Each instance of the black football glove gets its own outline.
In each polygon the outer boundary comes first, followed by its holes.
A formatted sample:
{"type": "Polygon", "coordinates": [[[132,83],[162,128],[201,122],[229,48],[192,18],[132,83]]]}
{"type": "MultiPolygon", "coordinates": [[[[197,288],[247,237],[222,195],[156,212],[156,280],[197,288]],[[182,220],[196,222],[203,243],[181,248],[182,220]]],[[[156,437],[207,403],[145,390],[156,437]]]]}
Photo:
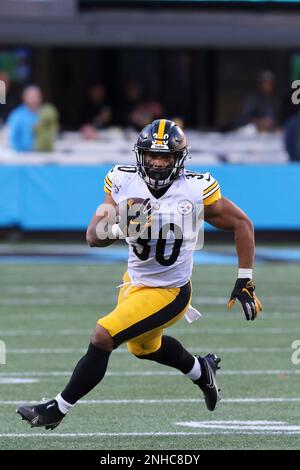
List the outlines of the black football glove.
{"type": "Polygon", "coordinates": [[[230,298],[227,305],[229,309],[233,307],[237,298],[242,305],[246,320],[254,320],[262,309],[262,304],[254,292],[255,286],[252,280],[248,278],[237,278],[236,282],[230,298]]]}

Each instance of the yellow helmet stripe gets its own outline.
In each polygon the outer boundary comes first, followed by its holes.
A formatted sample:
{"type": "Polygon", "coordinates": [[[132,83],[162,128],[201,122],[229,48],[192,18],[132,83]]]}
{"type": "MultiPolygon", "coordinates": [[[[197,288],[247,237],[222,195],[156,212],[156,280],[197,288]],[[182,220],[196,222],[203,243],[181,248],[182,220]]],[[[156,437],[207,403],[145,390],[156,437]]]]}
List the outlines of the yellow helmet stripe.
{"type": "Polygon", "coordinates": [[[158,140],[162,141],[164,137],[166,121],[166,119],[161,119],[159,123],[157,139],[158,140]]]}

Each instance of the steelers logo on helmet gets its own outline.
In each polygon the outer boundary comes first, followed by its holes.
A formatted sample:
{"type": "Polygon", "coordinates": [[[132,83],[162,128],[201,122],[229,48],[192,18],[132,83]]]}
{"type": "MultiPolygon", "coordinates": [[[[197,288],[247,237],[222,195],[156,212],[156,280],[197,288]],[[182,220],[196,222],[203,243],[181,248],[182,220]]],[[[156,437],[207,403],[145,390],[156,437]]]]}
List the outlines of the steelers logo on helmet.
{"type": "Polygon", "coordinates": [[[136,156],[138,173],[151,188],[156,189],[160,189],[169,186],[175,179],[179,177],[184,167],[184,161],[188,153],[186,138],[182,130],[175,122],[165,119],[158,119],[145,127],[140,133],[134,148],[136,156]],[[153,163],[159,158],[164,159],[165,165],[158,165],[153,163]]]}

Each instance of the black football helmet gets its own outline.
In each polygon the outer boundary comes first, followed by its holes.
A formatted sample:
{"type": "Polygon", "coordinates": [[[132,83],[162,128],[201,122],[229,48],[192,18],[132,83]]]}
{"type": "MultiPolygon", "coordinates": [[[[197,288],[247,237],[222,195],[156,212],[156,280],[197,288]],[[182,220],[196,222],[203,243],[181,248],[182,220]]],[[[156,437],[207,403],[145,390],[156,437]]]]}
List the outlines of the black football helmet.
{"type": "Polygon", "coordinates": [[[164,119],[157,119],[145,127],[140,133],[134,148],[136,156],[138,172],[148,185],[154,189],[160,189],[166,187],[179,176],[184,166],[184,161],[188,153],[186,139],[184,133],[176,123],[170,120],[164,119]],[[174,162],[165,168],[157,168],[145,164],[145,153],[148,155],[162,153],[175,157],[174,162]]]}

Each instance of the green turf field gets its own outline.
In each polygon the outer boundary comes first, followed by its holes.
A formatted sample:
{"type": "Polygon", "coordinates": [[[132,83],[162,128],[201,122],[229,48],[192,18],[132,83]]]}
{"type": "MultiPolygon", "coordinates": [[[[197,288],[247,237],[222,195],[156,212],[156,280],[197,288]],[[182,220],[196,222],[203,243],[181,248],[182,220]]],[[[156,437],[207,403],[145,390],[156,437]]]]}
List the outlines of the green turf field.
{"type": "Polygon", "coordinates": [[[300,447],[300,366],[291,362],[292,342],[300,339],[300,264],[270,264],[257,267],[255,279],[258,293],[264,304],[264,312],[256,322],[245,322],[241,310],[227,311],[225,303],[235,280],[236,268],[224,266],[195,266],[193,279],[194,304],[203,314],[202,318],[190,326],[184,319],[169,330],[168,334],[174,335],[193,353],[217,352],[222,358],[222,369],[219,379],[223,399],[214,413],[207,411],[198,388],[174,370],[132,357],[126,352],[125,346],[112,354],[107,375],[101,384],[84,399],[54,431],[32,429],[16,415],[15,409],[18,402],[51,398],[62,390],[75,364],[85,350],[97,318],[111,310],[116,300],[118,284],[125,265],[0,265],[0,340],[5,341],[7,349],[7,365],[0,365],[0,449],[269,449],[294,449],[300,447]]]}

